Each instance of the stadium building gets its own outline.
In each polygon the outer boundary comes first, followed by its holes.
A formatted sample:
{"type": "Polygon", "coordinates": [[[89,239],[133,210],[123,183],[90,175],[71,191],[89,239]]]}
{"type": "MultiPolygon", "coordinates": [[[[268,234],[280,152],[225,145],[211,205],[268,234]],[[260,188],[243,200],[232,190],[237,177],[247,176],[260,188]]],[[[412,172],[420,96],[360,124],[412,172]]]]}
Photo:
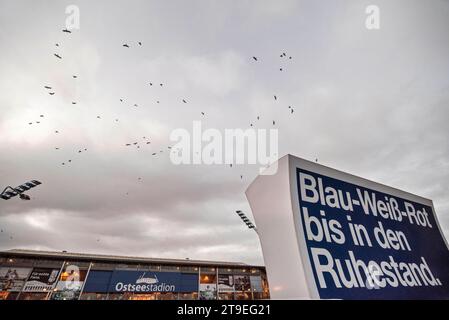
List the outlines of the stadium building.
{"type": "Polygon", "coordinates": [[[0,251],[0,300],[166,300],[211,300],[215,299],[226,300],[245,300],[270,299],[269,291],[265,268],[239,263],[205,261],[185,259],[163,259],[87,254],[25,250],[0,251]]]}

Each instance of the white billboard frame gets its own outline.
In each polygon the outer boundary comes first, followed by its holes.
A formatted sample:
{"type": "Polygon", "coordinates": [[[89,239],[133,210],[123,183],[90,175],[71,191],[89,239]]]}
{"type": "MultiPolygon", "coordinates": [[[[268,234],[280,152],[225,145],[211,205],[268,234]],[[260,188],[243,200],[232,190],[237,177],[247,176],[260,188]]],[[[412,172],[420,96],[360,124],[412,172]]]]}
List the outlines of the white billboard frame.
{"type": "Polygon", "coordinates": [[[296,170],[298,168],[384,193],[410,201],[426,205],[430,207],[439,231],[448,249],[449,247],[437,218],[432,200],[347,173],[313,162],[290,155],[285,155],[274,164],[277,168],[277,173],[273,175],[259,175],[245,191],[257,226],[270,287],[270,294],[273,299],[320,299],[317,286],[315,281],[303,231],[302,222],[300,218],[296,170]]]}

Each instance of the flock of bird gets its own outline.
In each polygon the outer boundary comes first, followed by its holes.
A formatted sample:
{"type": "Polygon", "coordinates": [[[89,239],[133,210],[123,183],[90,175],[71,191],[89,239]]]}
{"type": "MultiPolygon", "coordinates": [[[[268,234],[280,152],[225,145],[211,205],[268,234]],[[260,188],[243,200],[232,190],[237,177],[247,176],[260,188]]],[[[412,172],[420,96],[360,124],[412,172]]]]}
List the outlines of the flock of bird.
{"type": "MultiPolygon", "coordinates": [[[[144,145],[150,145],[151,143],[148,138],[144,137],[143,136],[144,142],[131,142],[124,145],[127,147],[134,147],[139,149],[144,145]]],[[[56,94],[56,90],[51,85],[45,84],[44,88],[50,96],[54,96],[56,94]]],[[[288,55],[284,51],[280,55],[280,59],[292,60],[292,56],[288,55]]],[[[39,120],[29,122],[29,125],[36,124],[40,124],[42,119],[44,116],[42,113],[39,117],[39,120]]],[[[60,163],[64,166],[72,162],[72,159],[69,159],[60,163]]],[[[290,104],[287,108],[292,115],[295,110],[290,104]]],[[[259,57],[253,56],[252,58],[255,62],[260,63],[261,59],[259,57]]],[[[58,59],[63,59],[60,53],[54,53],[54,56],[58,59]]],[[[64,33],[71,34],[72,30],[64,29],[61,31],[64,33]]],[[[121,46],[128,49],[132,46],[127,43],[125,43],[121,46]]],[[[186,104],[188,103],[186,98],[181,99],[182,103],[186,104]]],[[[139,107],[139,103],[133,103],[132,106],[136,108],[139,107]]],[[[125,99],[123,97],[118,100],[122,103],[125,103],[125,99]]],[[[275,93],[273,96],[275,101],[278,101],[278,97],[275,93]]],[[[140,41],[136,43],[140,47],[144,44],[140,41]]],[[[72,75],[72,79],[77,79],[79,75],[72,75]]],[[[148,84],[150,86],[157,85],[150,81],[148,84]]],[[[205,116],[205,111],[200,111],[201,116],[205,116]]],[[[164,87],[164,83],[158,83],[159,87],[164,87]]],[[[276,121],[272,119],[272,125],[275,126],[276,125],[276,121]]],[[[78,101],[72,101],[71,104],[76,105],[78,101]]],[[[100,115],[96,115],[96,119],[102,119],[100,115]]],[[[255,121],[259,121],[261,117],[258,115],[255,121]]],[[[254,127],[254,122],[250,122],[250,127],[254,127]]],[[[153,157],[158,154],[158,152],[152,152],[153,157]]],[[[59,42],[54,45],[58,48],[60,48],[59,42]]],[[[282,71],[285,69],[281,66],[278,70],[282,71]]],[[[115,122],[119,122],[119,118],[115,118],[115,122]]],[[[59,130],[55,130],[55,134],[59,134],[59,130]]],[[[55,147],[55,150],[59,150],[61,147],[55,147]]],[[[156,100],[156,103],[159,104],[161,100],[156,100]]],[[[82,153],[84,150],[79,150],[78,153],[82,153]]],[[[163,153],[163,150],[160,150],[159,153],[163,153]]],[[[244,177],[240,174],[241,179],[244,177]]],[[[169,145],[168,149],[172,148],[169,145]]],[[[87,151],[85,148],[84,151],[87,151]]]]}
{"type": "MultiPolygon", "coordinates": [[[[129,142],[124,145],[127,148],[133,148],[138,149],[152,146],[150,139],[144,135],[141,139],[129,142]]],[[[45,84],[43,87],[50,97],[57,96],[57,88],[51,84],[45,84]]],[[[282,52],[279,57],[284,60],[280,61],[284,66],[279,67],[279,71],[283,72],[287,61],[292,60],[292,56],[287,55],[285,52],[282,52]]],[[[40,114],[38,119],[28,122],[29,125],[40,124],[45,118],[45,114],[40,114]]],[[[161,82],[148,82],[148,86],[162,88],[166,85],[161,82]]],[[[60,165],[66,167],[70,164],[72,164],[75,158],[70,158],[60,162],[60,165]]],[[[77,155],[88,152],[88,149],[83,147],[76,150],[71,150],[77,155]]],[[[57,49],[53,54],[54,57],[59,60],[63,60],[63,56],[57,49]]],[[[154,151],[150,154],[153,156],[164,153],[165,147],[163,148],[158,148],[158,151],[154,151]]],[[[256,120],[249,122],[250,128],[254,126],[256,122],[260,120],[261,116],[257,115],[256,120]]],[[[253,56],[252,58],[254,63],[261,63],[262,59],[259,57],[253,56]]],[[[288,112],[292,115],[295,111],[293,106],[289,105],[288,108],[288,112]]],[[[127,43],[123,43],[122,48],[129,49],[133,46],[127,43]]],[[[179,100],[184,104],[188,104],[188,99],[185,97],[179,100]]],[[[138,108],[139,104],[131,101],[130,105],[134,108],[138,108]]],[[[69,35],[73,32],[67,29],[63,29],[62,32],[69,35]]],[[[128,101],[123,97],[117,99],[124,104],[128,101]]],[[[71,77],[74,81],[78,79],[78,75],[72,74],[71,77]]],[[[275,93],[273,96],[275,102],[279,102],[278,97],[275,93]]],[[[56,43],[54,47],[61,49],[60,43],[56,43]]],[[[71,105],[77,105],[78,101],[71,101],[71,105]]],[[[206,112],[202,111],[200,113],[202,117],[206,116],[206,112]]],[[[62,146],[57,146],[53,149],[58,150],[62,149],[62,146]]],[[[136,46],[141,47],[144,45],[139,41],[136,46]]],[[[143,182],[142,177],[138,177],[137,182],[143,182]]],[[[102,119],[101,115],[97,115],[96,118],[100,121],[102,119]]],[[[274,127],[276,124],[276,120],[272,120],[271,122],[274,127]]],[[[55,135],[60,133],[59,129],[54,131],[55,135]]],[[[173,148],[171,146],[167,146],[168,152],[173,148]]],[[[239,173],[240,180],[243,180],[243,175],[239,173]]],[[[115,122],[119,122],[119,118],[114,118],[115,122]]],[[[159,104],[160,100],[154,101],[159,104]]],[[[230,165],[231,169],[233,166],[231,163],[230,165]]],[[[129,195],[128,191],[125,195],[129,195]]],[[[4,233],[3,229],[0,233],[4,233]]]]}
{"type": "MultiPolygon", "coordinates": [[[[130,142],[125,144],[126,147],[135,147],[137,150],[146,145],[150,145],[151,143],[147,137],[143,137],[144,141],[140,142],[138,141],[130,142]]],[[[50,96],[54,96],[56,93],[56,91],[52,85],[45,84],[44,88],[50,96]]],[[[280,55],[280,59],[292,60],[292,56],[288,56],[284,51],[280,55]]],[[[40,124],[42,119],[45,115],[41,114],[39,120],[29,122],[29,125],[36,124],[40,124]]],[[[72,159],[68,159],[61,162],[62,167],[72,163],[72,159]]],[[[157,83],[149,82],[148,85],[151,86],[156,85],[154,86],[164,87],[164,83],[157,83]]],[[[259,57],[253,56],[254,62],[260,63],[261,59],[259,57]]],[[[289,112],[293,114],[295,110],[290,104],[288,107],[289,112]]],[[[54,53],[54,56],[58,59],[63,59],[60,53],[54,53]]],[[[125,43],[121,46],[128,49],[132,46],[127,43],[125,43]]],[[[151,156],[155,156],[159,153],[163,153],[163,150],[159,150],[158,152],[153,152],[151,156]]],[[[73,32],[67,29],[63,29],[62,32],[69,34],[73,32]]],[[[126,99],[122,97],[118,99],[122,103],[126,103],[126,99]]],[[[139,103],[132,103],[132,107],[137,108],[139,107],[139,103]]],[[[186,98],[181,98],[182,103],[187,104],[188,102],[186,98]]],[[[137,42],[137,46],[141,47],[143,45],[141,41],[137,42]]],[[[275,93],[273,96],[275,101],[278,101],[278,97],[275,93]]],[[[72,75],[72,79],[78,79],[78,75],[72,75]]],[[[199,112],[203,117],[206,115],[204,111],[199,112]]],[[[76,105],[78,101],[71,101],[72,105],[76,105]]],[[[259,114],[256,118],[256,121],[259,121],[261,117],[259,114]]],[[[276,121],[272,119],[272,125],[275,126],[276,125],[276,121]]],[[[250,127],[252,127],[256,124],[254,122],[250,122],[250,127]]],[[[100,120],[102,119],[101,115],[97,115],[96,118],[100,120]]],[[[59,42],[54,45],[58,48],[60,48],[59,42]]],[[[115,118],[115,122],[119,122],[119,118],[115,118]]],[[[55,134],[59,134],[59,130],[55,130],[55,134]]],[[[60,150],[60,147],[55,147],[55,150],[60,150]]],[[[156,100],[156,103],[159,104],[161,100],[156,100]]],[[[280,67],[279,70],[284,71],[283,67],[280,67]]],[[[79,150],[78,153],[82,153],[84,150],[79,150]]],[[[240,178],[243,179],[243,175],[240,175],[240,178]]],[[[172,149],[169,145],[167,149],[172,149]]],[[[85,147],[84,152],[88,150],[85,147]]]]}
{"type": "MultiPolygon", "coordinates": [[[[289,104],[288,108],[291,114],[295,113],[294,112],[294,108],[290,105],[289,104]]],[[[280,58],[286,58],[287,60],[287,54],[284,52],[283,51],[280,55],[280,58]]],[[[260,61],[258,57],[254,56],[252,57],[254,61],[258,62],[260,61]]],[[[278,99],[277,94],[273,95],[275,101],[279,100],[278,99]]],[[[292,60],[292,56],[288,56],[288,60],[292,60]]],[[[280,67],[279,70],[282,71],[285,69],[282,67],[280,67]]],[[[273,119],[273,125],[275,125],[275,121],[273,119]]],[[[258,116],[257,118],[259,118],[258,116]]],[[[251,125],[252,127],[252,124],[251,125]]]]}

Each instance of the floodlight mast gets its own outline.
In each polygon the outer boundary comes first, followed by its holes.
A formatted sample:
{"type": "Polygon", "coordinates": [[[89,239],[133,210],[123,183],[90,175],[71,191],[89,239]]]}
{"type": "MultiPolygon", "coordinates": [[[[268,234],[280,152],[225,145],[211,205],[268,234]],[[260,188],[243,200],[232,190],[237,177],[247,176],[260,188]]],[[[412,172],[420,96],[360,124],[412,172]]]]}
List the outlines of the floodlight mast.
{"type": "Polygon", "coordinates": [[[41,182],[36,180],[32,180],[30,181],[25,183],[15,188],[8,186],[0,193],[0,198],[7,200],[11,199],[13,197],[18,196],[22,200],[28,200],[32,199],[26,194],[24,192],[41,184],[41,182]]]}
{"type": "Polygon", "coordinates": [[[257,235],[258,233],[258,231],[256,227],[246,215],[246,214],[241,211],[242,210],[237,210],[236,212],[244,223],[246,224],[249,229],[253,229],[256,233],[257,235]]]}

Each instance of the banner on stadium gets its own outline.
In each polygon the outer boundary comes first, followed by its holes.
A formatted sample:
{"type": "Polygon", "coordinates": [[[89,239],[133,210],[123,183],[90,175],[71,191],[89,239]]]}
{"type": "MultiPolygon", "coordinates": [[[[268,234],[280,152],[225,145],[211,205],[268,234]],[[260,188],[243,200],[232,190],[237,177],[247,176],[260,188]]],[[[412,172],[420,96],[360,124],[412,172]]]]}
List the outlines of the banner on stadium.
{"type": "Polygon", "coordinates": [[[59,277],[59,281],[57,282],[56,286],[52,295],[52,300],[74,300],[78,299],[86,277],[88,268],[87,267],[81,268],[76,264],[65,264],[64,268],[59,277]]]}
{"type": "Polygon", "coordinates": [[[23,288],[22,292],[47,292],[53,290],[57,282],[60,269],[44,268],[34,268],[26,282],[23,288]]]}
{"type": "Polygon", "coordinates": [[[229,274],[219,274],[218,277],[218,288],[219,292],[234,292],[235,290],[234,280],[234,276],[229,274]]]}
{"type": "Polygon", "coordinates": [[[5,267],[0,267],[0,291],[4,291],[17,292],[21,291],[23,286],[31,271],[31,268],[27,268],[5,267]]]}
{"type": "Polygon", "coordinates": [[[235,287],[235,291],[249,291],[251,290],[250,277],[245,275],[235,275],[234,278],[235,287]]]}
{"type": "Polygon", "coordinates": [[[133,271],[117,270],[112,273],[109,289],[109,292],[133,292],[137,293],[160,292],[198,292],[198,275],[178,272],[163,272],[141,271],[133,271]]]}
{"type": "Polygon", "coordinates": [[[93,293],[107,293],[113,272],[111,271],[95,270],[91,270],[87,276],[83,290],[84,292],[93,293]]]}

